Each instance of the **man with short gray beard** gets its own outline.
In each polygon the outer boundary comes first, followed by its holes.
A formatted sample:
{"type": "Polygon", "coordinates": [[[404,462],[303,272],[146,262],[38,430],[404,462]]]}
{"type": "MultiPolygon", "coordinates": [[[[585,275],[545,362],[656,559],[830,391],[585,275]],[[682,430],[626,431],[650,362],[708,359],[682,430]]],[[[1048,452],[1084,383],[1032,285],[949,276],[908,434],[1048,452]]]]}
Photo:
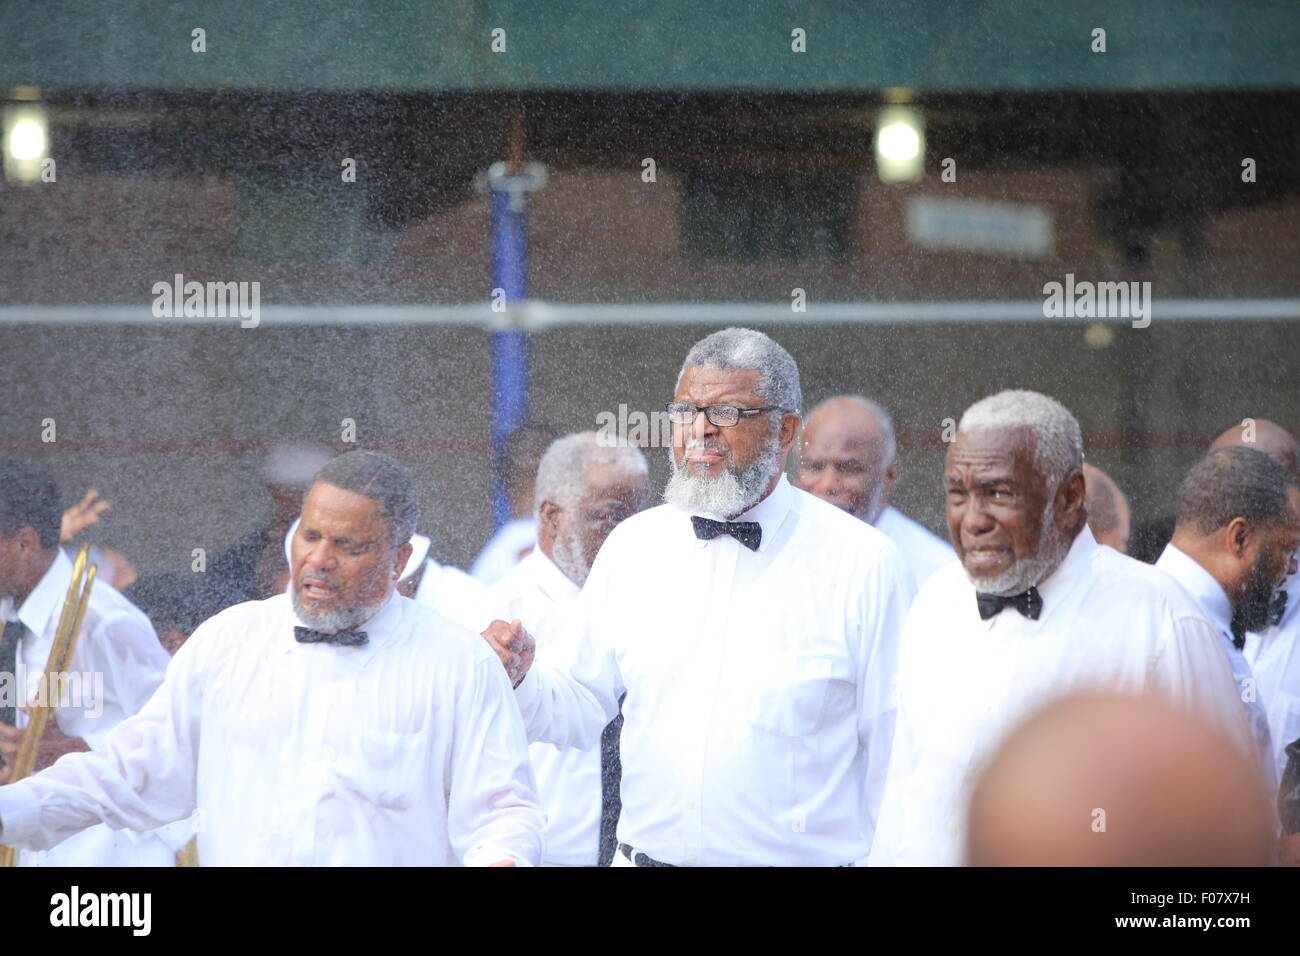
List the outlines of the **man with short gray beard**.
{"type": "Polygon", "coordinates": [[[524,865],[540,863],[544,828],[517,708],[497,662],[472,633],[396,592],[419,516],[418,493],[411,473],[388,455],[356,450],[331,460],[318,472],[307,493],[292,544],[290,594],[234,605],[200,625],[172,659],[162,684],[137,715],[119,723],[98,752],[70,754],[43,772],[0,789],[0,843],[45,849],[98,821],[119,828],[148,829],[203,812],[196,841],[203,865],[524,865]]]}
{"type": "Polygon", "coordinates": [[[601,548],[571,617],[539,654],[520,622],[496,622],[483,634],[511,675],[530,739],[572,747],[593,748],[625,690],[618,866],[767,865],[847,865],[865,856],[870,846],[893,727],[892,682],[899,629],[915,585],[896,547],[881,532],[786,482],[783,465],[798,432],[802,402],[797,365],[785,350],[763,333],[732,327],[704,338],[687,353],[668,412],[673,425],[672,469],[664,505],[632,516],[613,530],[601,548]]]}
{"type": "MultiPolygon", "coordinates": [[[[491,589],[492,602],[510,619],[517,619],[543,645],[577,600],[595,558],[609,534],[619,523],[644,509],[650,502],[648,464],[639,447],[604,445],[600,434],[590,430],[555,439],[540,460],[535,485],[536,548],[502,577],[491,589]]],[[[585,750],[539,742],[530,744],[529,753],[547,818],[545,864],[559,866],[610,866],[614,851],[614,828],[618,815],[618,742],[622,721],[616,718],[604,729],[600,746],[585,750]]]]}
{"type": "MultiPolygon", "coordinates": [[[[1165,573],[1098,544],[1086,525],[1082,435],[1077,420],[1053,398],[1030,391],[1006,391],[978,402],[965,412],[947,453],[944,474],[949,529],[960,561],[935,573],[919,592],[905,623],[898,677],[898,724],[877,835],[870,859],[871,865],[957,865],[965,846],[966,803],[984,762],[996,751],[1004,734],[1033,711],[1066,694],[1089,689],[1163,697],[1222,726],[1247,754],[1252,743],[1218,634],[1190,596],[1165,573]]],[[[1080,792],[1078,827],[1096,824],[1089,795],[1080,792]]]]}

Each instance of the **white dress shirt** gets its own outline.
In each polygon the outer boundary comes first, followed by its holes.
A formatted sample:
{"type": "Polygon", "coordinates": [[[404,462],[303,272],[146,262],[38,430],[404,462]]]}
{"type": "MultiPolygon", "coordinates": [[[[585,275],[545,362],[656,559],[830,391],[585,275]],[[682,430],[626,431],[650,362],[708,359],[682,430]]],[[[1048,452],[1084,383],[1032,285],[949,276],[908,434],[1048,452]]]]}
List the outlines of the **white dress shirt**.
{"type": "Polygon", "coordinates": [[[163,685],[138,715],[120,724],[101,753],[66,755],[45,772],[0,790],[0,841],[45,848],[98,819],[117,827],[154,828],[199,811],[198,852],[203,865],[402,865],[485,864],[505,859],[532,865],[541,859],[544,819],[536,795],[522,727],[505,671],[483,641],[410,600],[395,594],[364,626],[370,642],[362,647],[298,643],[289,595],[229,607],[200,626],[173,658],[163,685]]]}
{"type": "Polygon", "coordinates": [[[1261,695],[1258,683],[1246,658],[1234,645],[1231,627],[1232,610],[1229,598],[1217,580],[1194,559],[1170,543],[1166,547],[1154,566],[1177,580],[1192,597],[1219,633],[1232,672],[1234,691],[1240,699],[1255,745],[1259,762],[1271,794],[1277,793],[1279,779],[1275,766],[1274,750],[1265,708],[1267,701],[1261,695]]]}
{"type": "MultiPolygon", "coordinates": [[[[599,745],[585,750],[539,742],[530,744],[529,752],[543,805],[547,813],[546,862],[569,866],[596,866],[598,860],[602,796],[601,753],[599,745]]],[[[505,620],[519,619],[541,648],[549,643],[558,623],[582,591],[538,547],[505,575],[492,589],[493,600],[502,608],[505,620]]]]}
{"type": "Polygon", "coordinates": [[[893,542],[869,525],[790,485],[782,476],[773,493],[736,520],[759,522],[763,540],[755,553],[728,535],[705,541],[695,537],[689,513],[668,504],[642,512],[617,525],[602,547],[563,634],[543,649],[516,692],[530,739],[586,748],[594,747],[626,689],[621,746],[622,774],[618,840],[659,861],[680,865],[841,865],[863,857],[870,845],[893,728],[892,678],[895,672],[899,629],[915,585],[893,542]]]}
{"type": "Polygon", "coordinates": [[[1285,585],[1288,596],[1287,606],[1280,622],[1257,633],[1246,633],[1243,654],[1255,676],[1260,699],[1265,707],[1274,751],[1275,770],[1280,781],[1288,759],[1284,747],[1300,738],[1300,643],[1300,574],[1289,576],[1285,585]]]}
{"type": "Polygon", "coordinates": [[[911,569],[918,587],[923,584],[936,570],[956,560],[956,555],[950,543],[935,535],[922,525],[891,506],[886,506],[873,525],[888,536],[897,546],[911,569]]]}
{"type": "Polygon", "coordinates": [[[465,572],[449,565],[440,565],[432,559],[427,559],[421,579],[414,596],[414,600],[432,607],[445,617],[479,635],[493,620],[501,618],[502,612],[491,597],[488,588],[465,572]]]}
{"type": "MultiPolygon", "coordinates": [[[[162,681],[169,659],[146,615],[108,584],[98,579],[92,586],[84,620],[69,663],[69,689],[52,716],[63,734],[83,739],[93,750],[104,750],[110,730],[142,707],[162,681]]],[[[16,680],[24,701],[37,697],[72,575],[72,561],[58,548],[51,565],[18,609],[10,597],[0,603],[0,615],[6,620],[21,620],[28,630],[17,651],[16,680]]],[[[172,850],[157,835],[95,826],[47,853],[24,851],[17,856],[19,866],[173,866],[172,850]]],[[[18,727],[28,726],[29,716],[20,710],[16,717],[18,727]]]]}
{"type": "Polygon", "coordinates": [[[532,518],[521,518],[509,521],[499,528],[483,549],[471,567],[470,574],[486,587],[490,587],[521,560],[536,544],[536,521],[532,518]]]}
{"type": "Polygon", "coordinates": [[[967,801],[982,768],[1011,729],[1047,703],[1077,691],[1160,692],[1175,703],[1199,711],[1250,751],[1250,738],[1218,633],[1183,589],[1165,573],[1099,544],[1085,525],[1060,566],[1037,586],[1043,603],[1039,619],[1033,622],[1009,606],[984,622],[978,614],[974,589],[959,562],[938,571],[920,590],[908,616],[904,632],[898,680],[898,728],[870,865],[958,865],[964,859],[967,801]]]}

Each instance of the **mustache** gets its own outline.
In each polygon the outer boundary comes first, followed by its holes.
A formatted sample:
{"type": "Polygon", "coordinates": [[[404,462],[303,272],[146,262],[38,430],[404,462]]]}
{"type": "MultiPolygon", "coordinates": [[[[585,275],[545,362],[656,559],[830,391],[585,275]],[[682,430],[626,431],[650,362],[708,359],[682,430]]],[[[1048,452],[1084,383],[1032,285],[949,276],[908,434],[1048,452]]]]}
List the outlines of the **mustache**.
{"type": "Polygon", "coordinates": [[[705,441],[698,439],[693,439],[684,447],[684,454],[688,455],[698,452],[709,452],[724,455],[729,455],[728,450],[726,446],[705,441]]]}
{"type": "Polygon", "coordinates": [[[319,582],[328,586],[337,588],[341,586],[341,580],[332,575],[321,572],[313,572],[309,570],[304,570],[299,577],[299,585],[308,579],[319,582]]]}

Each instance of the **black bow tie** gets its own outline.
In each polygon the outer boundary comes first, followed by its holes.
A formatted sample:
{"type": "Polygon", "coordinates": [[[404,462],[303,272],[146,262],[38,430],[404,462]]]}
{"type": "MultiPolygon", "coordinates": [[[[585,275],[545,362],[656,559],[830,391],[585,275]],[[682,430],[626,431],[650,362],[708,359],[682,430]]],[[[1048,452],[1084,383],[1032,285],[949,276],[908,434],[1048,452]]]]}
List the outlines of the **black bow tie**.
{"type": "Polygon", "coordinates": [[[756,551],[761,541],[761,525],[756,522],[734,522],[718,521],[700,516],[692,516],[691,519],[697,539],[710,540],[722,535],[730,535],[752,551],[756,551]]]}
{"type": "Polygon", "coordinates": [[[296,640],[301,643],[322,643],[335,644],[343,646],[362,646],[368,643],[368,636],[366,632],[353,629],[334,632],[324,632],[296,625],[294,629],[296,640]]]}
{"type": "Polygon", "coordinates": [[[978,610],[982,620],[986,620],[997,614],[1006,607],[1013,607],[1029,620],[1037,620],[1042,610],[1042,600],[1036,588],[1032,586],[1025,591],[1011,596],[1002,596],[978,592],[976,594],[978,610]]]}
{"type": "Polygon", "coordinates": [[[1280,590],[1276,592],[1270,611],[1268,624],[1272,626],[1277,626],[1281,622],[1286,610],[1288,598],[1288,592],[1285,590],[1280,590]]]}

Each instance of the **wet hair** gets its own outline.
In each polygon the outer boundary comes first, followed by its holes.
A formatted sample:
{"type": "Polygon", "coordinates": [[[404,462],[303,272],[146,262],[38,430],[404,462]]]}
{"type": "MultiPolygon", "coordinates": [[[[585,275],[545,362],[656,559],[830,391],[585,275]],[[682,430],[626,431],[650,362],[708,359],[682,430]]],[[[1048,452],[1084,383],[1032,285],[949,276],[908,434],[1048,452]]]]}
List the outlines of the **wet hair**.
{"type": "Polygon", "coordinates": [[[1239,446],[1226,446],[1211,452],[1194,465],[1185,477],[1179,489],[1177,527],[1193,525],[1200,534],[1209,534],[1225,526],[1237,517],[1242,517],[1253,527],[1273,527],[1287,520],[1289,488],[1300,488],[1300,481],[1283,466],[1263,452],[1239,446]]]}
{"type": "Polygon", "coordinates": [[[62,500],[57,484],[47,471],[33,463],[13,458],[0,458],[0,535],[11,536],[23,528],[30,527],[36,532],[42,549],[56,548],[60,539],[62,523],[62,500]]]}
{"type": "Polygon", "coordinates": [[[315,476],[313,483],[324,483],[371,498],[379,504],[381,517],[390,531],[391,542],[395,547],[405,544],[415,532],[420,513],[419,495],[413,476],[408,469],[393,457],[379,452],[359,450],[346,453],[330,461],[315,476]]]}
{"type": "Polygon", "coordinates": [[[746,328],[732,327],[714,333],[695,343],[688,353],[677,378],[689,367],[735,371],[755,370],[760,374],[756,392],[765,402],[785,412],[802,412],[802,397],[798,366],[786,350],[764,333],[746,328]]]}
{"type": "Polygon", "coordinates": [[[1078,421],[1061,403],[1043,394],[1026,390],[1006,390],[978,401],[966,410],[958,425],[958,432],[987,429],[994,430],[1027,427],[1034,435],[1034,465],[1036,473],[1046,481],[1049,492],[1054,492],[1070,471],[1083,468],[1083,446],[1081,430],[1078,421]]]}
{"type": "Polygon", "coordinates": [[[534,513],[539,512],[543,502],[548,500],[566,508],[571,507],[582,494],[588,470],[593,466],[604,466],[631,476],[648,475],[648,463],[640,449],[629,445],[603,445],[601,435],[593,430],[564,436],[552,442],[542,458],[537,471],[534,513]]]}

